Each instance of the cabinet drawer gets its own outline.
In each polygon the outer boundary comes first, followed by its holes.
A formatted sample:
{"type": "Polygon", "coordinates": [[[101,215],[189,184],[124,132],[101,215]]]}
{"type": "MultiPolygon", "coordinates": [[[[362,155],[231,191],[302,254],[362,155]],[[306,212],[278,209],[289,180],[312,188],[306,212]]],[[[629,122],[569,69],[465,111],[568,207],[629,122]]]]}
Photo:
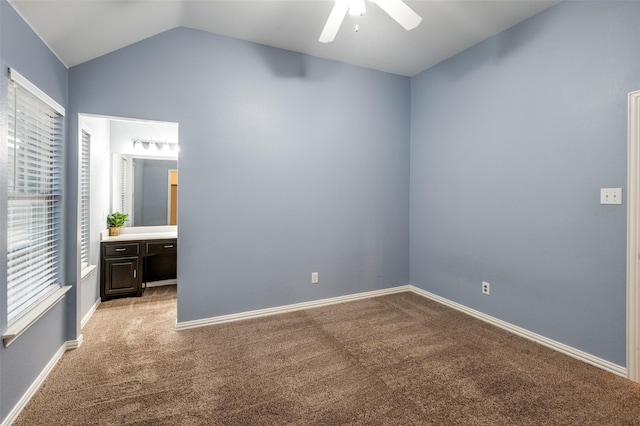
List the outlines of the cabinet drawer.
{"type": "Polygon", "coordinates": [[[146,242],[146,254],[172,253],[177,252],[177,240],[169,240],[165,241],[146,242]]]}
{"type": "Polygon", "coordinates": [[[138,255],[139,251],[139,245],[136,243],[125,243],[121,244],[104,244],[104,256],[111,256],[134,255],[138,255]]]}

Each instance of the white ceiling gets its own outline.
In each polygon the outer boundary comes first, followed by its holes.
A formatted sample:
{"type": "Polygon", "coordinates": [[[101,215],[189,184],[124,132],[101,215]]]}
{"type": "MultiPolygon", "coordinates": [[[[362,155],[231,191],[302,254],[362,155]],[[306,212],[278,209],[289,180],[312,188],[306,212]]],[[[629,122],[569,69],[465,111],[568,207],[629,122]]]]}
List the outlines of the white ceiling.
{"type": "Polygon", "coordinates": [[[334,4],[334,0],[8,0],[66,66],[70,67],[103,55],[175,27],[183,26],[290,50],[401,75],[413,76],[479,42],[506,29],[555,4],[559,0],[430,0],[406,1],[424,20],[415,30],[407,32],[373,3],[367,1],[367,12],[361,17],[347,16],[334,42],[325,45],[317,41],[334,4]],[[360,30],[356,34],[354,27],[358,21],[360,30]]]}

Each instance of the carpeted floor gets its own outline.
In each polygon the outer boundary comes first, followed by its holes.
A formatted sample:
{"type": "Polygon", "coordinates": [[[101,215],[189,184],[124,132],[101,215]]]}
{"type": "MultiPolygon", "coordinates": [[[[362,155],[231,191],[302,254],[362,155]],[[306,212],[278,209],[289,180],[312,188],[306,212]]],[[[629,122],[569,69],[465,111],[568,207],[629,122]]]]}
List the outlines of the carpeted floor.
{"type": "Polygon", "coordinates": [[[175,332],[175,287],[150,288],[142,298],[120,299],[103,303],[83,330],[85,342],[78,350],[68,351],[18,419],[16,425],[87,425],[91,424],[184,425],[430,425],[640,425],[640,387],[634,383],[565,356],[416,295],[403,293],[281,315],[175,332]]]}

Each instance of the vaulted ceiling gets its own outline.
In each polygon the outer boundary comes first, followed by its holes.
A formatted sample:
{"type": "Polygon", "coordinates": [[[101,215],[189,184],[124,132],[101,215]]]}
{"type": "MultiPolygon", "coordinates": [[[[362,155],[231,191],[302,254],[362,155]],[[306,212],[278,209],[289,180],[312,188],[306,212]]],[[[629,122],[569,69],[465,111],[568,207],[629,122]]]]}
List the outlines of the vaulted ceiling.
{"type": "Polygon", "coordinates": [[[318,38],[333,7],[335,0],[64,0],[9,0],[12,5],[66,66],[70,67],[103,55],[175,27],[187,27],[383,71],[406,76],[413,76],[445,59],[542,11],[559,2],[543,0],[439,0],[405,1],[409,6],[423,18],[422,23],[412,31],[406,31],[375,4],[367,0],[367,12],[361,17],[347,16],[334,42],[325,44],[318,42],[318,38]],[[353,31],[357,22],[360,31],[353,31]]]}

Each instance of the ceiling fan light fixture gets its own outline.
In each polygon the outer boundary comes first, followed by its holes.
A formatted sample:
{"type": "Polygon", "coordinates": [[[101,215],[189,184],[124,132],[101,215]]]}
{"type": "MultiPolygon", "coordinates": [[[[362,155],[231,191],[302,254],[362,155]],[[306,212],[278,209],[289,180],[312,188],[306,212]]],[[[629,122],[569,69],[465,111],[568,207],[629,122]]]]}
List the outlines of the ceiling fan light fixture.
{"type": "MultiPolygon", "coordinates": [[[[319,42],[324,43],[329,43],[333,41],[348,12],[349,14],[358,16],[365,13],[365,4],[364,0],[335,0],[335,3],[319,38],[319,42]]],[[[408,31],[418,26],[423,19],[401,0],[370,0],[376,4],[394,20],[408,31]]],[[[356,32],[359,30],[356,26],[356,32]]]]}
{"type": "Polygon", "coordinates": [[[366,11],[365,1],[363,0],[351,0],[351,2],[349,10],[350,15],[355,16],[363,16],[366,11]]]}

